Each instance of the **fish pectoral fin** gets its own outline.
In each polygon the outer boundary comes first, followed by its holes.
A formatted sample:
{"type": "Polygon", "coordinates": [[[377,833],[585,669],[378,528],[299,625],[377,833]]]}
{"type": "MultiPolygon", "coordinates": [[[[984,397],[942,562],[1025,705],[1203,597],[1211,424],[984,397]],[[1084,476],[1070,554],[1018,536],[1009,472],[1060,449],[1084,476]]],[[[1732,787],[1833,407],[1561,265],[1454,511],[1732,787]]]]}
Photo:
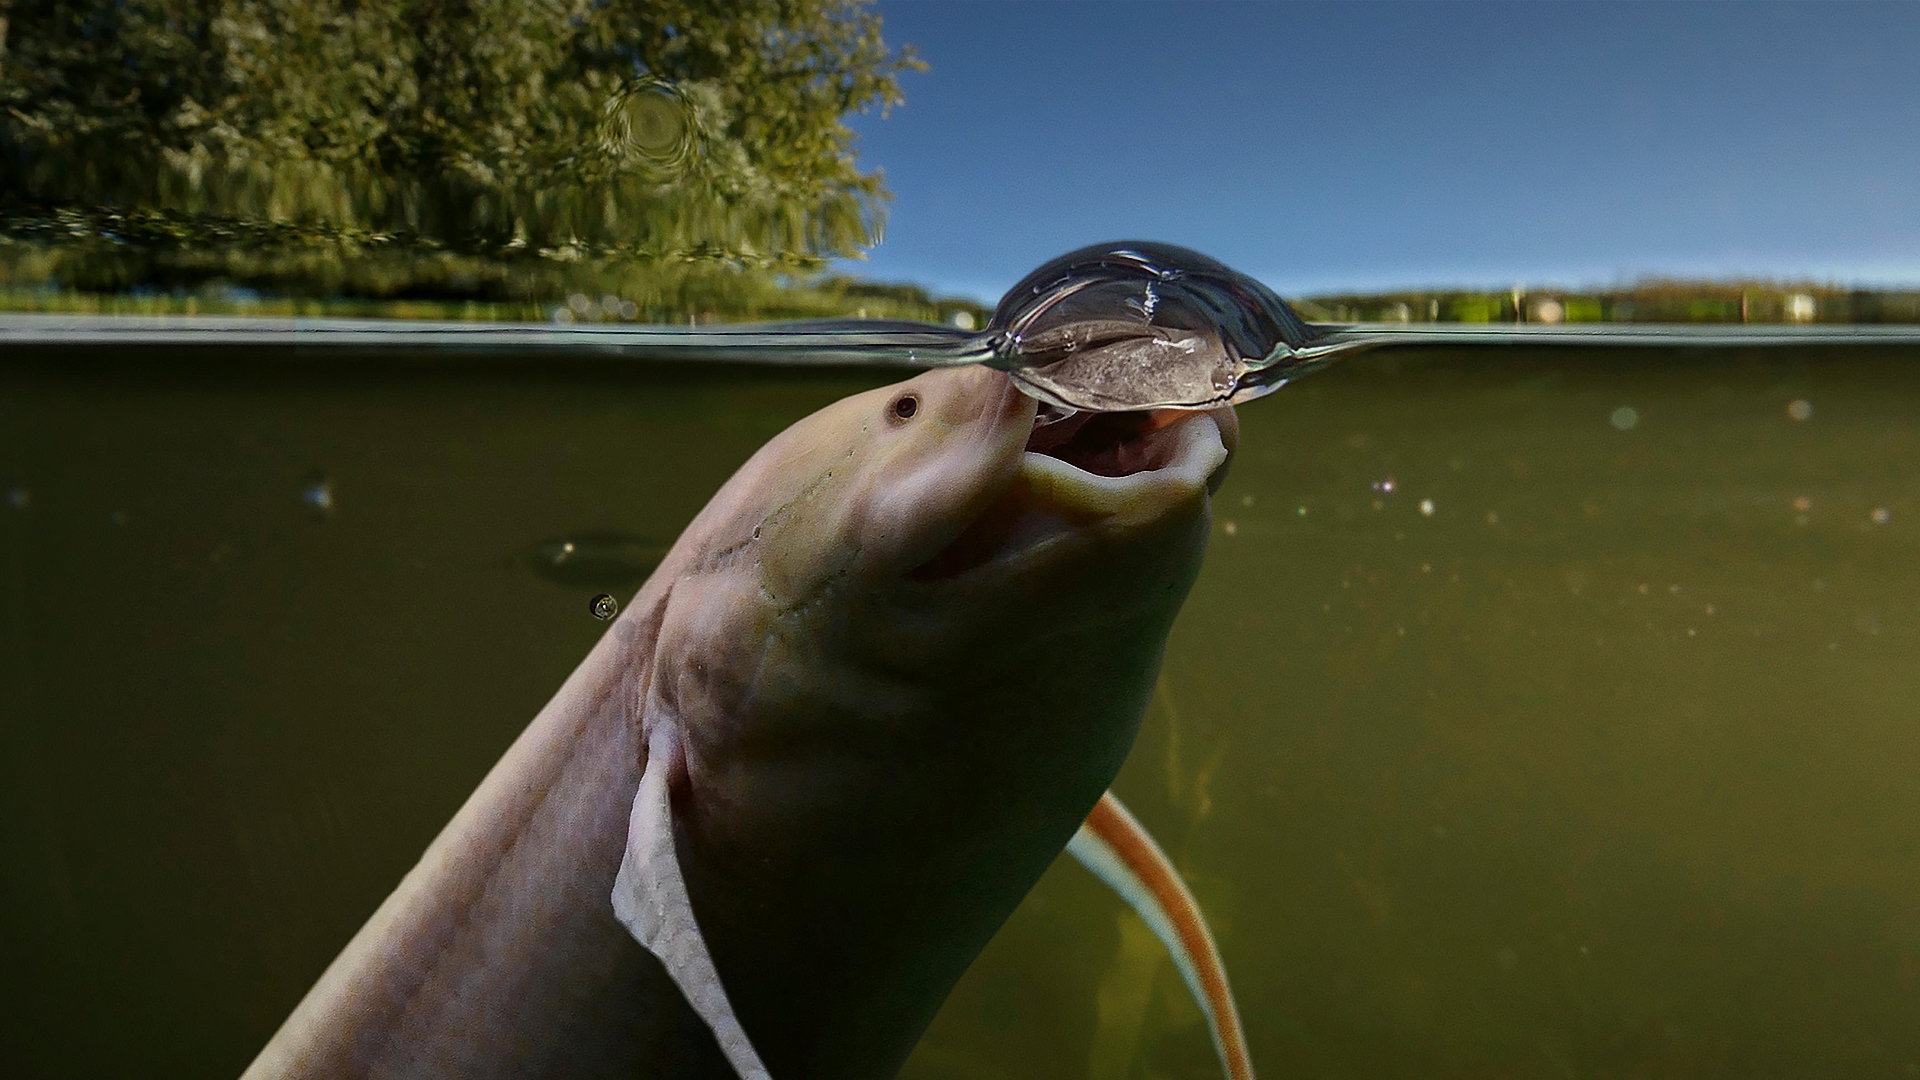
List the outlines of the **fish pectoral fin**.
{"type": "Polygon", "coordinates": [[[697,924],[676,855],[668,776],[680,753],[678,737],[669,724],[658,724],[649,745],[649,756],[631,812],[625,852],[611,896],[615,917],[641,945],[658,958],[697,1014],[710,1028],[727,1060],[742,1080],[772,1080],[731,1006],[697,924]]]}
{"type": "Polygon", "coordinates": [[[1253,1080],[1253,1072],[1241,1022],[1222,962],[1198,904],[1159,845],[1112,793],[1105,793],[1069,843],[1067,851],[1121,896],[1139,915],[1168,950],[1183,979],[1209,1023],[1222,1068],[1229,1080],[1253,1080]]]}

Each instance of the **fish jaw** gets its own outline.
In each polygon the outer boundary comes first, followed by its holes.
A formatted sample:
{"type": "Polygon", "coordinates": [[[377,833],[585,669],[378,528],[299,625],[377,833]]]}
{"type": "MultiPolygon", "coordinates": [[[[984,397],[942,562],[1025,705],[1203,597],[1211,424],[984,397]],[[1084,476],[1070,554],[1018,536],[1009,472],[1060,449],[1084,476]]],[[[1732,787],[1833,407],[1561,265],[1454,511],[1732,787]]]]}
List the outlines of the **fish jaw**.
{"type": "Polygon", "coordinates": [[[1115,477],[1085,470],[1061,458],[1030,450],[1023,451],[1020,472],[1035,501],[1080,516],[1091,516],[1120,527],[1147,522],[1216,488],[1215,475],[1222,475],[1231,455],[1220,420],[1212,413],[1202,411],[1175,420],[1166,426],[1169,456],[1161,466],[1115,477]]]}
{"type": "Polygon", "coordinates": [[[937,554],[908,575],[918,582],[980,585],[993,576],[1029,578],[1049,564],[1058,565],[1083,556],[1088,544],[1156,546],[1152,538],[1184,519],[1210,520],[1210,497],[1224,479],[1238,441],[1238,419],[1230,406],[1210,411],[1161,410],[1150,414],[1084,415],[1071,423],[1080,430],[1067,439],[1036,426],[1019,456],[1015,480],[937,554]],[[1096,429],[1131,426],[1117,435],[1096,429]]]}

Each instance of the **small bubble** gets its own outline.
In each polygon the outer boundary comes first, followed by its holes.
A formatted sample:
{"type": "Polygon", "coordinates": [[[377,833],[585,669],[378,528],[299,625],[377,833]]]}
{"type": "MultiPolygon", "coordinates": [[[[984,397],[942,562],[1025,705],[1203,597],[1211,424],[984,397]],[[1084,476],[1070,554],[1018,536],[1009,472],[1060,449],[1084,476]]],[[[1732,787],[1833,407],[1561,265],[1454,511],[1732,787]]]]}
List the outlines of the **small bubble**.
{"type": "Polygon", "coordinates": [[[1813,414],[1813,407],[1807,399],[1796,399],[1787,406],[1787,414],[1792,421],[1801,422],[1810,419],[1813,414]]]}
{"type": "Polygon", "coordinates": [[[299,493],[299,499],[306,508],[309,514],[317,520],[327,518],[335,508],[335,495],[330,481],[323,475],[316,472],[309,474],[303,483],[299,493]]]}
{"type": "Polygon", "coordinates": [[[567,305],[575,315],[584,317],[588,315],[593,306],[593,301],[585,294],[576,292],[569,295],[567,299],[567,305]]]}
{"type": "Polygon", "coordinates": [[[971,312],[963,310],[954,312],[950,319],[952,325],[961,330],[970,331],[976,329],[976,321],[971,312]]]}
{"type": "Polygon", "coordinates": [[[1297,507],[1296,515],[1300,517],[1308,516],[1308,507],[1302,505],[1297,507]]]}
{"type": "Polygon", "coordinates": [[[1890,521],[1890,513],[1888,509],[1884,507],[1875,507],[1870,514],[1870,520],[1877,525],[1887,525],[1890,521]]]}
{"type": "Polygon", "coordinates": [[[1623,406],[1614,410],[1610,415],[1609,422],[1616,429],[1623,432],[1631,430],[1637,425],[1639,418],[1637,410],[1630,406],[1623,406]]]}
{"type": "Polygon", "coordinates": [[[1430,517],[1435,513],[1435,502],[1431,499],[1423,499],[1419,504],[1419,508],[1420,512],[1423,516],[1430,517]]]}
{"type": "Polygon", "coordinates": [[[1371,486],[1374,491],[1385,493],[1391,493],[1395,491],[1397,487],[1397,483],[1394,477],[1388,476],[1380,480],[1374,482],[1371,486]]]}
{"type": "Polygon", "coordinates": [[[7,503],[10,508],[17,510],[24,510],[29,508],[31,504],[31,494],[27,488],[17,487],[7,491],[7,503]]]}
{"type": "Polygon", "coordinates": [[[589,611],[594,617],[603,621],[611,620],[617,615],[619,607],[616,599],[611,595],[602,593],[592,598],[589,605],[589,611]]]}

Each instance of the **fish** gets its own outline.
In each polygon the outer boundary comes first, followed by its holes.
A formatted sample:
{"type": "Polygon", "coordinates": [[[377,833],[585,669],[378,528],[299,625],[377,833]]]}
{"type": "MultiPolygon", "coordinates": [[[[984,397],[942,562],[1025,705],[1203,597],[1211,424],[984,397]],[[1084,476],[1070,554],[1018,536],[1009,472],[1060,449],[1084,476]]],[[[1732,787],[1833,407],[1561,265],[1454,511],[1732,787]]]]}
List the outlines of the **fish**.
{"type": "Polygon", "coordinates": [[[895,1074],[962,973],[1057,856],[1068,847],[1128,897],[1185,962],[1222,1047],[1240,1034],[1221,1035],[1224,976],[1190,898],[1144,829],[1103,810],[1152,693],[1169,629],[1200,567],[1211,528],[1211,504],[1239,439],[1233,409],[1090,415],[1036,427],[1036,403],[1000,371],[944,367],[834,403],[798,422],[754,453],[691,522],[629,604],[275,1033],[244,1074],[246,1080],[365,1077],[632,1077],[875,1080],[895,1074]]]}

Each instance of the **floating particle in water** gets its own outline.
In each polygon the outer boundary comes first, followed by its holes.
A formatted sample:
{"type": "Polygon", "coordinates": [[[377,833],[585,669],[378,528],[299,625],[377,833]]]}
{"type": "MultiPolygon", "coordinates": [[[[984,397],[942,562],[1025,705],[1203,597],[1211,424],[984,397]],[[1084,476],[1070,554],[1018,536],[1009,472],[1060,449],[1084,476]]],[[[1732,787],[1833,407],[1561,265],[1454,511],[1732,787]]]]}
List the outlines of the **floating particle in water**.
{"type": "Polygon", "coordinates": [[[1497,512],[1489,511],[1486,516],[1486,523],[1489,525],[1497,525],[1499,521],[1499,517],[1497,512]]]}
{"type": "Polygon", "coordinates": [[[1241,500],[1241,505],[1244,507],[1250,507],[1254,505],[1255,500],[1253,495],[1249,494],[1243,496],[1241,500]]]}
{"type": "Polygon", "coordinates": [[[601,593],[593,597],[589,604],[589,611],[594,617],[603,621],[610,621],[617,615],[619,607],[616,599],[610,594],[601,593]]]}
{"type": "Polygon", "coordinates": [[[130,518],[127,512],[123,510],[115,510],[109,514],[109,521],[116,526],[124,526],[129,523],[130,518]]]}
{"type": "Polygon", "coordinates": [[[1296,515],[1302,517],[1307,516],[1309,511],[1307,506],[1301,505],[1297,507],[1296,515]]]}
{"type": "Polygon", "coordinates": [[[1385,505],[1384,501],[1379,499],[1373,499],[1371,505],[1373,510],[1378,511],[1383,510],[1385,505]]]}
{"type": "Polygon", "coordinates": [[[1870,514],[1870,520],[1877,525],[1887,525],[1890,521],[1890,511],[1885,507],[1875,507],[1870,514]]]}
{"type": "Polygon", "coordinates": [[[1678,583],[1669,585],[1669,593],[1675,595],[1679,594],[1681,591],[1681,587],[1678,583]]]}
{"type": "Polygon", "coordinates": [[[1810,419],[1813,414],[1813,406],[1807,399],[1796,399],[1788,404],[1786,411],[1790,419],[1797,422],[1802,422],[1810,419]]]}
{"type": "Polygon", "coordinates": [[[1629,431],[1636,427],[1639,419],[1639,415],[1636,409],[1630,406],[1621,406],[1611,413],[1609,419],[1611,426],[1622,432],[1629,431]]]}
{"type": "Polygon", "coordinates": [[[586,294],[577,292],[569,295],[567,299],[567,305],[576,316],[584,317],[589,315],[593,308],[593,301],[586,294]]]}
{"type": "Polygon", "coordinates": [[[952,325],[961,330],[970,331],[976,329],[976,322],[972,313],[964,310],[953,312],[949,320],[952,325]]]}
{"type": "Polygon", "coordinates": [[[600,588],[634,588],[644,581],[664,556],[667,545],[644,537],[611,530],[582,530],[538,544],[523,555],[525,565],[537,576],[570,589],[600,588]]]}
{"type": "Polygon", "coordinates": [[[1430,517],[1435,513],[1435,503],[1431,498],[1422,500],[1419,504],[1419,511],[1423,516],[1430,517]]]}
{"type": "Polygon", "coordinates": [[[1496,961],[1503,970],[1512,970],[1517,966],[1519,959],[1516,951],[1509,947],[1503,947],[1496,952],[1496,961]]]}
{"type": "Polygon", "coordinates": [[[1384,493],[1391,493],[1395,491],[1397,487],[1397,481],[1390,475],[1382,479],[1374,482],[1371,486],[1372,490],[1384,493]]]}
{"type": "Polygon", "coordinates": [[[1803,513],[1810,510],[1812,503],[1810,498],[1804,495],[1795,497],[1792,504],[1794,509],[1803,513]]]}
{"type": "Polygon", "coordinates": [[[8,491],[6,500],[9,507],[16,510],[24,510],[29,508],[31,504],[31,493],[27,488],[17,487],[8,491]]]}
{"type": "Polygon", "coordinates": [[[1238,527],[1236,522],[1232,520],[1225,520],[1222,525],[1222,531],[1229,537],[1237,535],[1238,527]]]}
{"type": "Polygon", "coordinates": [[[303,482],[299,494],[299,498],[309,515],[317,520],[322,520],[331,515],[335,507],[335,494],[330,481],[321,473],[309,473],[303,482]]]}

